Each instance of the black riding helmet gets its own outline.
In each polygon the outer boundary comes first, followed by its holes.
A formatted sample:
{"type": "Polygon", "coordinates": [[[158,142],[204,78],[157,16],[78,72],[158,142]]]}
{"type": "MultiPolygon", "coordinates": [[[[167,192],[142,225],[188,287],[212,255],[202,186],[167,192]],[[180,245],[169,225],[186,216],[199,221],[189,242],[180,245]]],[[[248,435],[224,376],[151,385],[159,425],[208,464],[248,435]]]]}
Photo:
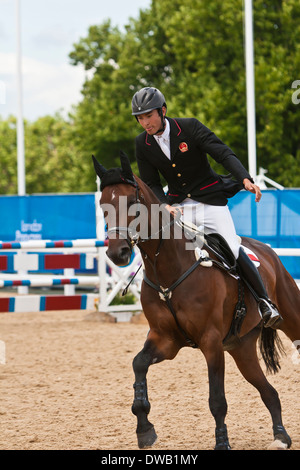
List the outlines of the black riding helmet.
{"type": "Polygon", "coordinates": [[[149,112],[155,109],[160,109],[164,106],[167,107],[164,96],[158,89],[151,87],[145,87],[134,94],[132,101],[132,115],[136,116],[145,113],[149,112]]]}
{"type": "Polygon", "coordinates": [[[156,134],[161,132],[164,130],[165,124],[162,109],[163,106],[167,108],[164,96],[157,88],[151,87],[146,87],[136,92],[132,99],[132,113],[136,118],[138,120],[137,116],[151,111],[157,109],[159,114],[161,118],[161,127],[156,134]]]}

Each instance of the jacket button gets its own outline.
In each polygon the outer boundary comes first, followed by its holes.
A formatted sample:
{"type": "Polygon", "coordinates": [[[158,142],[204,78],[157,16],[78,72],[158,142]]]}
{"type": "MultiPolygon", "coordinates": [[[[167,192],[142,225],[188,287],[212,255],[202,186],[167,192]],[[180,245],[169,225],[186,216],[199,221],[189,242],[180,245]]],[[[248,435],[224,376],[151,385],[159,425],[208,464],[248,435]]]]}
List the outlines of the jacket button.
{"type": "Polygon", "coordinates": [[[181,177],[181,174],[179,173],[176,175],[179,177],[181,177]]]}
{"type": "Polygon", "coordinates": [[[174,163],[173,162],[172,167],[176,167],[176,164],[174,163]]]}
{"type": "Polygon", "coordinates": [[[185,186],[186,184],[187,183],[182,183],[182,186],[185,186]]]}
{"type": "Polygon", "coordinates": [[[191,194],[186,194],[188,195],[186,196],[190,198],[191,196],[191,194]]]}

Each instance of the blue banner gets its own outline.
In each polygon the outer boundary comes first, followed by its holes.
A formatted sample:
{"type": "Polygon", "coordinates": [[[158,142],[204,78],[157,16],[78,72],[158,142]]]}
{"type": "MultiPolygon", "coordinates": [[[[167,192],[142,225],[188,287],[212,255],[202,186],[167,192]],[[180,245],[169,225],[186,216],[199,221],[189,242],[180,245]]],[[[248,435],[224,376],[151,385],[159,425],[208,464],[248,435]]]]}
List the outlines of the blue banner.
{"type": "MultiPolygon", "coordinates": [[[[241,236],[247,236],[261,241],[269,245],[273,248],[300,248],[300,189],[273,190],[262,190],[262,198],[259,203],[255,203],[255,197],[250,193],[242,191],[235,195],[228,203],[235,225],[237,233],[241,236]]],[[[300,257],[280,257],[285,267],[295,279],[300,279],[300,257]]]]}
{"type": "Polygon", "coordinates": [[[74,194],[58,195],[53,195],[8,196],[0,196],[0,212],[1,216],[0,233],[0,240],[5,241],[11,241],[13,240],[22,241],[34,239],[67,240],[89,238],[96,238],[95,205],[94,194],[74,194]]]}
{"type": "MultiPolygon", "coordinates": [[[[9,196],[0,196],[0,213],[1,217],[0,232],[0,240],[5,241],[37,239],[66,240],[89,238],[96,238],[95,194],[54,194],[52,195],[9,196]]],[[[230,199],[228,204],[235,224],[237,233],[241,236],[252,237],[270,245],[274,248],[300,248],[300,189],[275,190],[269,189],[261,191],[263,195],[260,203],[255,203],[254,195],[245,191],[240,192],[230,199]]],[[[280,257],[286,268],[294,278],[300,279],[300,257],[280,257]]]]}

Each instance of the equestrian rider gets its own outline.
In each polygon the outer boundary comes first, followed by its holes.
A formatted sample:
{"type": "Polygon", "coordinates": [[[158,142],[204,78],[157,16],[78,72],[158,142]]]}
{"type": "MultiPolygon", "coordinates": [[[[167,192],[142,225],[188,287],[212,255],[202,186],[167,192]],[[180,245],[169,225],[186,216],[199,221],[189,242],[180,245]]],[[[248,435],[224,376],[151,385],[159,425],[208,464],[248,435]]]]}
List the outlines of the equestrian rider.
{"type": "Polygon", "coordinates": [[[243,188],[255,194],[257,203],[261,197],[261,191],[232,150],[227,146],[210,130],[195,118],[179,118],[173,119],[166,116],[167,106],[164,96],[158,89],[151,87],[145,87],[134,94],[132,101],[132,113],[145,131],[136,137],[136,156],[141,178],[153,191],[160,201],[166,204],[166,208],[172,213],[177,212],[173,205],[179,206],[185,217],[198,226],[205,226],[205,233],[219,233],[227,242],[233,253],[242,273],[249,283],[259,298],[258,306],[265,327],[277,328],[281,322],[282,318],[275,306],[271,303],[258,270],[245,252],[240,246],[231,215],[227,205],[227,199],[243,188]],[[234,176],[235,182],[230,176],[224,177],[214,172],[209,163],[206,154],[208,154],[234,176]],[[168,184],[168,191],[165,195],[160,178],[161,174],[168,184]]]}

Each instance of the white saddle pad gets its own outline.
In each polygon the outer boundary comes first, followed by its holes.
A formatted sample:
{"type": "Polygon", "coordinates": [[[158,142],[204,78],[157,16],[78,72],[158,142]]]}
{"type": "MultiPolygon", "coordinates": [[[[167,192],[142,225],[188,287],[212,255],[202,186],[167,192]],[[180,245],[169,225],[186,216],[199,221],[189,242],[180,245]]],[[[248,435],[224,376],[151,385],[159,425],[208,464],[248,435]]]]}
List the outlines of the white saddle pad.
{"type": "Polygon", "coordinates": [[[241,245],[244,250],[252,262],[253,262],[256,267],[260,266],[260,261],[254,252],[248,248],[242,245],[241,245]]]}

